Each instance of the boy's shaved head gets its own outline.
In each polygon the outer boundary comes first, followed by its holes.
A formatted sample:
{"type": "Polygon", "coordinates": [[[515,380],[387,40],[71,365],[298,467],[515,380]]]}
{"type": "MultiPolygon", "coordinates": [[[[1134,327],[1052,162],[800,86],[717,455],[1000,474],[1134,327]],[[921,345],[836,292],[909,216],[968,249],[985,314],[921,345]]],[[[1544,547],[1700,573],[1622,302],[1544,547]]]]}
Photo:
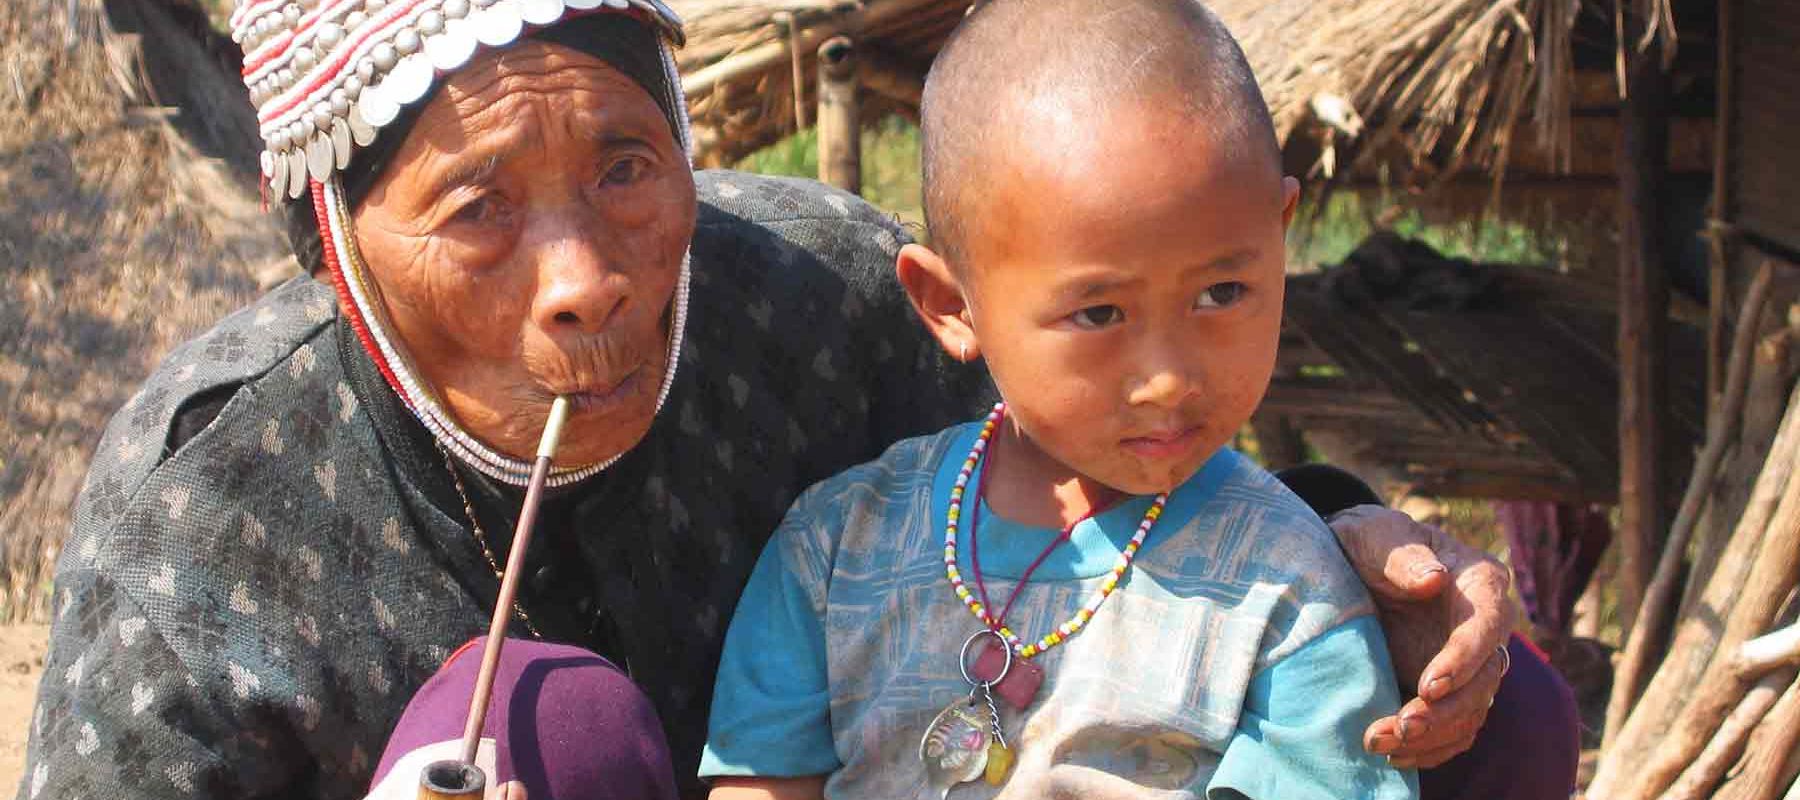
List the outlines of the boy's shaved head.
{"type": "Polygon", "coordinates": [[[921,108],[925,212],[935,248],[954,264],[964,260],[968,238],[981,220],[980,187],[999,181],[994,170],[1007,163],[1022,169],[1053,169],[1060,152],[1077,151],[1103,137],[1118,115],[1162,115],[1232,158],[1266,160],[1274,180],[1279,181],[1279,149],[1267,108],[1242,51],[1216,16],[1197,0],[989,0],[979,5],[937,56],[926,83],[921,108]]]}

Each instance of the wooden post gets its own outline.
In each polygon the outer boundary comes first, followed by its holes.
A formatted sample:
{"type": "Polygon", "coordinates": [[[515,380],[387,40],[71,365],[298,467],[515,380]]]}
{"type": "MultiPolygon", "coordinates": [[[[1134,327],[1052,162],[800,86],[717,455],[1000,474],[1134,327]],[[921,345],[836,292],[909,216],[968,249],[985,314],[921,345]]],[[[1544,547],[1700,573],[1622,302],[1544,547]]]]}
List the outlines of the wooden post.
{"type": "Polygon", "coordinates": [[[1666,387],[1665,347],[1669,291],[1659,201],[1667,159],[1669,76],[1664,66],[1660,39],[1641,52],[1635,44],[1649,20],[1635,19],[1621,47],[1627,58],[1627,95],[1623,105],[1618,169],[1621,189],[1620,303],[1618,349],[1620,377],[1619,435],[1620,443],[1620,619],[1626,621],[1626,634],[1637,615],[1659,553],[1665,521],[1663,452],[1666,387]]]}
{"type": "Polygon", "coordinates": [[[1300,429],[1285,415],[1265,413],[1253,415],[1250,423],[1266,468],[1272,471],[1300,465],[1306,463],[1305,444],[1300,429]]]}
{"type": "Polygon", "coordinates": [[[818,120],[820,180],[829,185],[860,195],[860,137],[857,69],[854,45],[848,37],[838,36],[823,42],[818,51],[818,120]]]}
{"type": "MultiPolygon", "coordinates": [[[[1730,251],[1726,240],[1733,215],[1730,206],[1731,126],[1734,59],[1732,53],[1736,45],[1732,29],[1731,0],[1718,3],[1718,46],[1713,177],[1713,217],[1708,226],[1710,264],[1709,270],[1708,378],[1707,411],[1716,410],[1723,388],[1727,322],[1730,317],[1728,279],[1730,251]]],[[[1721,422],[1708,413],[1708,428],[1721,422]]]]}

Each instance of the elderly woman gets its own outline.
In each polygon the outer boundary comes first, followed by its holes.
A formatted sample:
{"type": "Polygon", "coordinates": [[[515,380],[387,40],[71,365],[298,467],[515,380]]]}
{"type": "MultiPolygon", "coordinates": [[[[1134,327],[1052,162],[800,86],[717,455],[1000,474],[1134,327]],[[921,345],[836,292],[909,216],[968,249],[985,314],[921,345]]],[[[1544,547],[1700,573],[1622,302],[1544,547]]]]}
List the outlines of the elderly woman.
{"type": "MultiPolygon", "coordinates": [[[[286,199],[296,253],[310,270],[176,351],[114,420],[98,450],[55,583],[56,619],[21,798],[360,796],[393,725],[415,690],[464,642],[485,629],[537,437],[555,395],[575,401],[513,615],[515,633],[587,647],[626,669],[660,717],[683,793],[693,796],[713,674],[727,621],[761,545],[798,491],[903,437],[975,415],[990,390],[929,347],[889,275],[904,233],[857,199],[810,183],[691,171],[687,120],[669,48],[681,40],[680,21],[656,0],[247,0],[232,17],[264,135],[267,192],[286,199]]],[[[1348,552],[1382,600],[1401,672],[1426,695],[1369,729],[1367,746],[1404,764],[1436,765],[1469,747],[1505,672],[1506,577],[1495,564],[1389,512],[1365,508],[1335,518],[1348,552]]]]}

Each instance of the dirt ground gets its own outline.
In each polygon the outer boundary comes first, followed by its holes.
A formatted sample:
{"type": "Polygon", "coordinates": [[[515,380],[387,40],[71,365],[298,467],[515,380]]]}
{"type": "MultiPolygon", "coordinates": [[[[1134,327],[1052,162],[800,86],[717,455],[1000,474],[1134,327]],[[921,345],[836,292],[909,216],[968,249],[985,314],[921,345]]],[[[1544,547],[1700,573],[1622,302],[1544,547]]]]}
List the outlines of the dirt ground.
{"type": "Polygon", "coordinates": [[[29,721],[39,677],[43,669],[48,627],[44,625],[0,625],[0,796],[11,796],[16,789],[23,767],[29,721]]]}

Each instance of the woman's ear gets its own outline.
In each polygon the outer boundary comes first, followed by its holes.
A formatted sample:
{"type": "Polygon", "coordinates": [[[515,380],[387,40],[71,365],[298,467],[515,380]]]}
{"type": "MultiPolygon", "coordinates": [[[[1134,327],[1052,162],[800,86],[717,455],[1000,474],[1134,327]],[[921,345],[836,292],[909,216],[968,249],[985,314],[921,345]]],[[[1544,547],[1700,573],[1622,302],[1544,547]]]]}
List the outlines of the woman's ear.
{"type": "Polygon", "coordinates": [[[929,330],[945,350],[960,361],[966,362],[979,357],[979,345],[971,323],[971,314],[961,282],[948,263],[938,254],[923,245],[907,244],[899,252],[896,264],[896,275],[915,309],[929,330]]]}

